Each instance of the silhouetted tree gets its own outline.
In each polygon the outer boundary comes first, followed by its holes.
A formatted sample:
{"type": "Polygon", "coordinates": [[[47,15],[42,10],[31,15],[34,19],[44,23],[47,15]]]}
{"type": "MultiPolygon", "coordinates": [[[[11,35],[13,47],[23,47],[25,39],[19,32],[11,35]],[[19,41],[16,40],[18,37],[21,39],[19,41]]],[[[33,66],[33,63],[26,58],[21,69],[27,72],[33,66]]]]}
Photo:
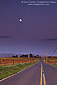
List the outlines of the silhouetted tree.
{"type": "Polygon", "coordinates": [[[18,55],[14,56],[11,57],[15,58],[18,58],[18,55]]]}
{"type": "Polygon", "coordinates": [[[28,55],[24,55],[24,54],[19,57],[28,57],[28,55]]]}
{"type": "Polygon", "coordinates": [[[39,57],[39,55],[36,55],[36,57],[39,57]]]}
{"type": "Polygon", "coordinates": [[[29,54],[31,58],[32,56],[33,58],[33,54],[29,54]]]}

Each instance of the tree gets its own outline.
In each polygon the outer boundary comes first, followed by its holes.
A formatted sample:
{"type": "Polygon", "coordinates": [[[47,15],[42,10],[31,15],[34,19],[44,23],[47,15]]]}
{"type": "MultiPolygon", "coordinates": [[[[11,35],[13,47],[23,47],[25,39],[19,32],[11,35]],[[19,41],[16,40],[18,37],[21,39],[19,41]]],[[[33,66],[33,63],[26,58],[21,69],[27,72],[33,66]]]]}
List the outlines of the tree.
{"type": "Polygon", "coordinates": [[[31,58],[32,56],[33,58],[33,54],[29,54],[31,58]]]}
{"type": "Polygon", "coordinates": [[[18,55],[14,56],[11,57],[15,58],[18,58],[18,55]]]}

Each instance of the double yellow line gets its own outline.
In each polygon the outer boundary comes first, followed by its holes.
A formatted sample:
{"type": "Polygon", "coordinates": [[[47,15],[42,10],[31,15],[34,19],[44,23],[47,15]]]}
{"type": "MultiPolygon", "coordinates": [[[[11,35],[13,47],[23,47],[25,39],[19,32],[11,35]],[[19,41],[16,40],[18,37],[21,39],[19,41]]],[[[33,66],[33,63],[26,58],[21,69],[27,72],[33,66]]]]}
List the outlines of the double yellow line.
{"type": "Polygon", "coordinates": [[[41,74],[40,85],[42,85],[44,81],[44,85],[46,85],[45,75],[44,72],[43,67],[41,62],[41,74]]]}

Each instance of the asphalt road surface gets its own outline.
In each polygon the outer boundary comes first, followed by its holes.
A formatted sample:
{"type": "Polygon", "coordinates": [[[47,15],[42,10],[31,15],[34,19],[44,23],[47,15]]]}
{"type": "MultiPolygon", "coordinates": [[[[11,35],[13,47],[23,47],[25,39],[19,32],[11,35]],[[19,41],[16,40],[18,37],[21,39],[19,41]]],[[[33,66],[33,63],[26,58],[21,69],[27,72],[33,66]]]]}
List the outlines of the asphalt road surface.
{"type": "Polygon", "coordinates": [[[41,63],[40,62],[31,67],[23,71],[12,77],[5,80],[1,82],[0,81],[0,85],[40,85],[40,73],[41,63]]]}
{"type": "Polygon", "coordinates": [[[45,73],[46,85],[57,85],[57,68],[47,64],[43,63],[44,73],[45,73]]]}
{"type": "Polygon", "coordinates": [[[19,73],[7,79],[0,82],[0,85],[57,85],[57,68],[52,66],[45,63],[44,63],[41,59],[38,63],[30,67],[23,71],[22,71],[19,73]],[[41,65],[42,63],[42,67],[41,65]],[[41,75],[42,73],[42,77],[41,75]],[[41,69],[42,69],[42,70],[41,71],[41,69]],[[43,83],[40,83],[41,82],[43,83]]]}

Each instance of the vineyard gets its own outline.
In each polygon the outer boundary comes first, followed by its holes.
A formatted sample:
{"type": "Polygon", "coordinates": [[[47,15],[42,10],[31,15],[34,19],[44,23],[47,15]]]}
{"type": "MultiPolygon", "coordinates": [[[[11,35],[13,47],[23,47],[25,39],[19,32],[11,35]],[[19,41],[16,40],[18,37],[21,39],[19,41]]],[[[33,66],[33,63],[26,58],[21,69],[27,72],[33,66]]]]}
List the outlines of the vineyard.
{"type": "Polygon", "coordinates": [[[37,63],[38,63],[39,59],[37,58],[0,58],[0,80],[9,76],[18,72],[31,66],[37,63]]]}
{"type": "Polygon", "coordinates": [[[13,64],[25,63],[32,62],[36,62],[37,61],[38,63],[38,58],[0,58],[0,65],[12,64],[15,65],[13,64]]]}
{"type": "Polygon", "coordinates": [[[57,64],[57,57],[49,57],[51,58],[45,57],[47,58],[43,58],[44,62],[48,63],[49,64],[57,64]]]}

